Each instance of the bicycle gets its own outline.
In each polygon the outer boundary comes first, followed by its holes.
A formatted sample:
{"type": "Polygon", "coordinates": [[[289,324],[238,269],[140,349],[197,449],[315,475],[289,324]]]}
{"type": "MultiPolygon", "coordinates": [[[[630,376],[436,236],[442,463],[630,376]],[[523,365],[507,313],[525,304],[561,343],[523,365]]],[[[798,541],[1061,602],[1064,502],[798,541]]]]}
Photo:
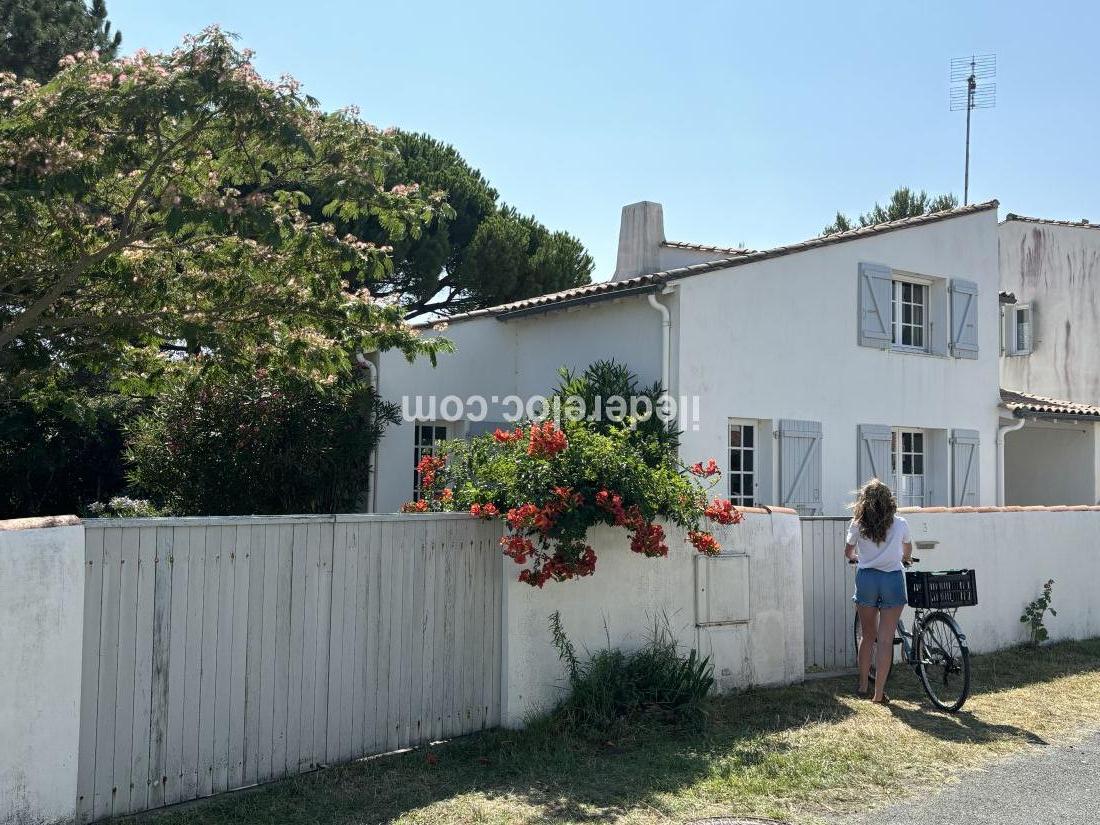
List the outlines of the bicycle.
{"type": "MultiPolygon", "coordinates": [[[[914,608],[913,631],[907,630],[904,621],[899,618],[893,645],[901,645],[904,663],[913,668],[931,702],[939,709],[953,713],[959,711],[969,696],[971,678],[970,657],[965,635],[953,617],[957,607],[976,603],[972,571],[953,571],[939,574],[925,574],[933,580],[942,577],[952,577],[954,581],[967,576],[971,592],[958,605],[944,609],[942,604],[931,610],[925,605],[930,596],[927,592],[914,597],[914,588],[907,583],[909,605],[914,608]]],[[[858,611],[854,623],[855,648],[858,653],[862,633],[858,611]]],[[[870,678],[874,681],[877,641],[872,645],[870,678]]],[[[913,558],[911,563],[919,562],[919,558],[913,558]]],[[[945,601],[940,593],[939,601],[945,601]]]]}

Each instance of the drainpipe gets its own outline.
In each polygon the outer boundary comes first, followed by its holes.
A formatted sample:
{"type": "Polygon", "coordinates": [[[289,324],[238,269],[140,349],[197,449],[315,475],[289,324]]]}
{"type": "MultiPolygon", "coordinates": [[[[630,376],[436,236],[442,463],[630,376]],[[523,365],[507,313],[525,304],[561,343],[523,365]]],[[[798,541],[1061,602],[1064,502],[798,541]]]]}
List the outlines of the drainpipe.
{"type": "Polygon", "coordinates": [[[662,320],[661,381],[662,389],[666,394],[670,394],[671,390],[669,382],[670,378],[671,329],[672,325],[670,313],[667,307],[658,301],[655,293],[649,293],[648,298],[649,305],[661,314],[662,320]]]}
{"type": "Polygon", "coordinates": [[[1005,437],[1006,433],[1017,431],[1025,425],[1027,419],[1021,418],[1012,424],[998,427],[996,443],[997,481],[996,503],[999,507],[1004,505],[1005,489],[1005,461],[1004,457],[1005,437]]]}
{"type": "MultiPolygon", "coordinates": [[[[374,446],[371,467],[371,474],[368,507],[368,512],[377,513],[377,491],[379,442],[374,446]]],[[[378,377],[378,370],[375,364],[362,353],[356,353],[356,361],[359,366],[364,368],[368,371],[370,383],[376,396],[380,396],[380,389],[378,377]]]]}

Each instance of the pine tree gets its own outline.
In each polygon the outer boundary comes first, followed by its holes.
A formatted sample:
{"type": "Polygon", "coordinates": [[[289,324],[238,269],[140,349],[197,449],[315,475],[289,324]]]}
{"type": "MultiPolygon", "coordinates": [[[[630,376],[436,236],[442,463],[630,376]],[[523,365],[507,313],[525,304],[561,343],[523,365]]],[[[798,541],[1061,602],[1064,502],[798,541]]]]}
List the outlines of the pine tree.
{"type": "Polygon", "coordinates": [[[19,78],[30,78],[44,84],[57,73],[59,60],[67,54],[95,50],[107,59],[114,56],[121,42],[121,33],[112,30],[104,0],[93,0],[90,8],[81,0],[0,0],[0,71],[14,72],[19,78]]]}

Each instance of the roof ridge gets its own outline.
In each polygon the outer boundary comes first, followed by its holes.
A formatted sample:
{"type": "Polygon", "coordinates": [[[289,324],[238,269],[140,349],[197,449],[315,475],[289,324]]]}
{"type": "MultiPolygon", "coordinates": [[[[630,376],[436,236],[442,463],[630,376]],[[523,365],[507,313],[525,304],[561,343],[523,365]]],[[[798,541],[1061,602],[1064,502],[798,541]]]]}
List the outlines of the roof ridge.
{"type": "Polygon", "coordinates": [[[478,317],[499,315],[517,310],[553,304],[563,300],[622,291],[652,283],[658,284],[696,274],[701,274],[844,242],[999,208],[999,201],[994,200],[857,228],[801,241],[764,250],[748,251],[732,257],[697,263],[616,281],[601,281],[553,293],[546,294],[433,320],[413,323],[417,327],[478,317]]]}
{"type": "Polygon", "coordinates": [[[735,254],[736,255],[745,254],[756,251],[741,247],[726,247],[679,241],[666,241],[661,242],[661,246],[677,249],[686,249],[698,251],[709,251],[735,254]]]}
{"type": "Polygon", "coordinates": [[[1100,229],[1100,224],[1090,222],[1086,219],[1082,219],[1078,221],[1073,221],[1045,218],[1026,216],[1013,213],[1007,213],[1001,224],[1012,221],[1046,224],[1062,226],[1073,228],[1100,229]]]}

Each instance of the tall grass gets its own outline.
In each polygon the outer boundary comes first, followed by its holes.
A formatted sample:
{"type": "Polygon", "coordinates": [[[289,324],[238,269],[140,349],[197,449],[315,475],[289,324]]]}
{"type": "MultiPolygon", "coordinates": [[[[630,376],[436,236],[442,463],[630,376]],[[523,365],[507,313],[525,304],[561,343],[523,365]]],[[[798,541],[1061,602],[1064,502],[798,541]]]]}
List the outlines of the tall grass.
{"type": "Polygon", "coordinates": [[[547,721],[554,727],[585,735],[608,736],[618,732],[623,724],[642,715],[650,715],[676,722],[701,723],[705,718],[703,701],[714,685],[713,668],[708,657],[700,657],[694,649],[683,657],[673,636],[667,616],[656,617],[644,645],[639,650],[627,652],[608,646],[581,663],[562,625],[560,614],[556,612],[548,618],[554,645],[565,667],[569,684],[569,695],[550,715],[547,721]]]}

